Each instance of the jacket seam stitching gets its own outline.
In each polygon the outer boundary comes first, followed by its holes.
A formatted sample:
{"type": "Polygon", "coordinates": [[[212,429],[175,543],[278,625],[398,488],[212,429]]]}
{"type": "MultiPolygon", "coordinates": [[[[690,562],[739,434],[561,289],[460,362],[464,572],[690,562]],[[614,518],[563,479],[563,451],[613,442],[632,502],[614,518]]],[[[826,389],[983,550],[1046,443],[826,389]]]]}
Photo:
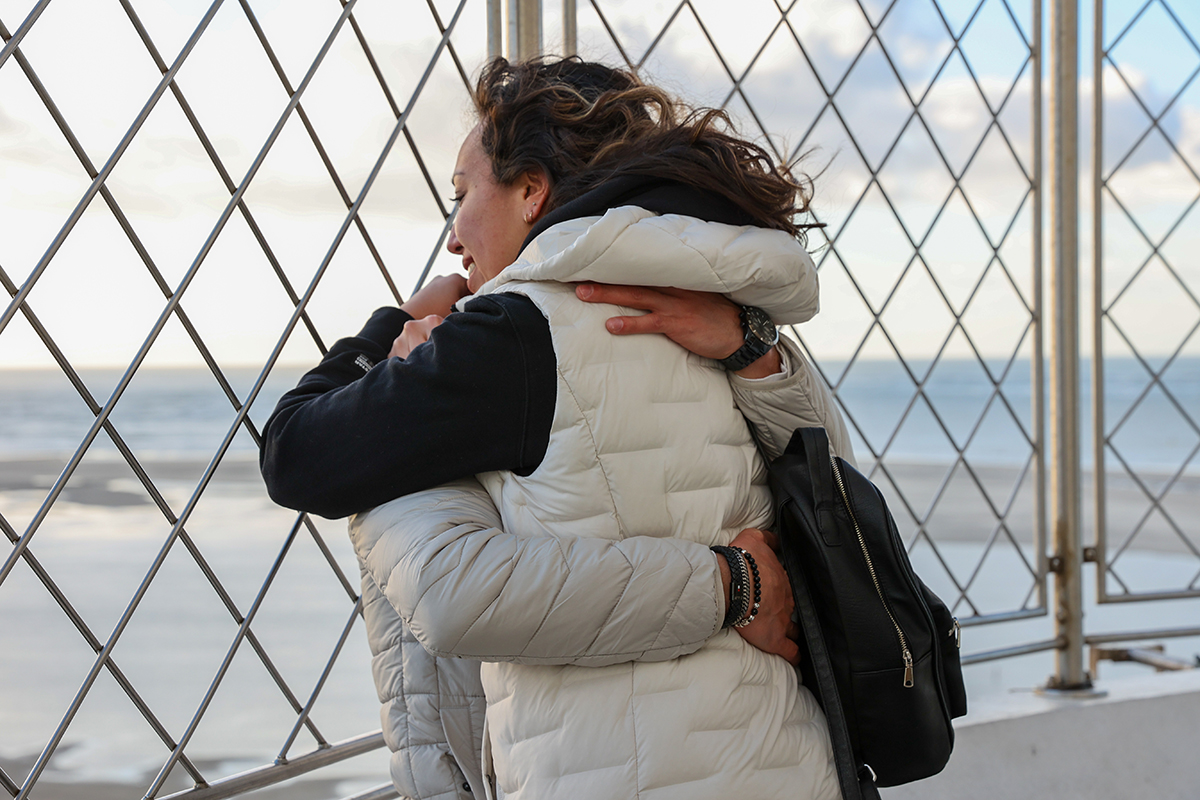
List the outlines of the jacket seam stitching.
{"type": "Polygon", "coordinates": [[[617,504],[612,492],[612,482],[607,470],[604,465],[591,423],[588,419],[561,367],[556,364],[556,371],[561,379],[564,389],[571,399],[587,432],[596,460],[596,464],[604,478],[605,490],[610,502],[613,515],[617,522],[619,531],[623,531],[625,527],[617,508],[617,504]]]}
{"type": "MultiPolygon", "coordinates": [[[[549,611],[543,616],[536,629],[528,641],[522,648],[521,654],[527,651],[529,646],[537,637],[551,615],[559,597],[569,581],[571,576],[569,570],[556,591],[549,607],[549,611]]],[[[556,545],[563,559],[564,563],[568,561],[562,551],[562,546],[561,541],[556,540],[556,545]]]]}
{"type": "MultiPolygon", "coordinates": [[[[592,649],[600,638],[609,624],[615,612],[628,592],[632,578],[636,571],[633,564],[625,553],[618,548],[613,548],[625,559],[626,563],[630,570],[629,578],[627,578],[620,594],[613,604],[596,634],[584,650],[584,654],[590,653],[592,649]]],[[[654,642],[657,642],[657,636],[654,642]]]]}
{"type": "Polygon", "coordinates": [[[689,563],[692,567],[692,571],[688,578],[681,587],[677,596],[671,605],[670,609],[666,615],[664,624],[658,631],[652,644],[652,648],[658,646],[664,631],[669,626],[672,619],[679,604],[691,581],[691,577],[695,574],[695,567],[689,563]]]}
{"type": "Polygon", "coordinates": [[[630,684],[630,709],[633,749],[634,777],[635,778],[634,791],[635,800],[641,797],[640,766],[638,755],[638,742],[637,729],[638,725],[634,675],[637,665],[633,663],[629,666],[630,684]]]}

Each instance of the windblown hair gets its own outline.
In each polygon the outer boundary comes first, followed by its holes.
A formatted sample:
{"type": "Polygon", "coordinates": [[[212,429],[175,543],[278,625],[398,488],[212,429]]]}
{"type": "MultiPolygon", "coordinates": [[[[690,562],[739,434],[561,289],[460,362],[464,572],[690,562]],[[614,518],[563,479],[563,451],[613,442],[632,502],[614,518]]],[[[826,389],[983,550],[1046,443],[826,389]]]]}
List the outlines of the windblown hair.
{"type": "Polygon", "coordinates": [[[690,107],[657,87],[645,84],[631,72],[571,57],[563,59],[536,58],[514,64],[497,57],[485,67],[474,92],[474,103],[480,120],[481,144],[498,182],[508,186],[528,170],[541,169],[548,176],[551,189],[546,211],[555,209],[618,175],[649,175],[672,180],[725,197],[749,215],[760,226],[800,235],[794,216],[808,211],[812,183],[806,176],[794,177],[789,164],[776,165],[766,149],[739,137],[728,115],[722,110],[690,107]]]}

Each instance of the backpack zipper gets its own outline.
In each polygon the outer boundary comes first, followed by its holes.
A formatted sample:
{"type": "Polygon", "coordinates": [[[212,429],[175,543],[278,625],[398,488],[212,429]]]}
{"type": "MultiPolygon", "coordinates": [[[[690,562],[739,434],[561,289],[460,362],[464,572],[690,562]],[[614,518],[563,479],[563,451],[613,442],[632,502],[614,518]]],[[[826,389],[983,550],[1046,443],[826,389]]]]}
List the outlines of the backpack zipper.
{"type": "Polygon", "coordinates": [[[904,663],[904,688],[910,688],[914,686],[914,674],[913,659],[904,633],[897,621],[885,598],[874,568],[873,563],[864,538],[850,503],[840,470],[836,458],[830,457],[835,479],[852,523],[872,581],[882,605],[894,627],[901,646],[904,663]]]}

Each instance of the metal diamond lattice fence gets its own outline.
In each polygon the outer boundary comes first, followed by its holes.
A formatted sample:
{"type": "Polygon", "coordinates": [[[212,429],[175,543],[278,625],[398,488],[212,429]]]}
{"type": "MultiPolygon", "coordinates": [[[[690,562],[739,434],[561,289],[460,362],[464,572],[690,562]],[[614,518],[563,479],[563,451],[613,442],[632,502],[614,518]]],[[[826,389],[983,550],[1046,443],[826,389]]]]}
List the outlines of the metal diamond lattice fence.
{"type": "Polygon", "coordinates": [[[1094,68],[1096,78],[1093,183],[1095,215],[1094,344],[1093,377],[1097,539],[1097,557],[1104,578],[1097,583],[1102,602],[1200,596],[1200,539],[1197,535],[1196,455],[1200,452],[1200,411],[1194,389],[1200,369],[1196,332],[1200,325],[1199,275],[1194,258],[1200,190],[1200,149],[1195,131],[1200,102],[1200,15],[1193,3],[1154,0],[1139,3],[1109,2],[1096,13],[1094,68]],[[1129,553],[1138,548],[1173,554],[1176,570],[1150,579],[1126,568],[1129,553]]]}
{"type": "Polygon", "coordinates": [[[1036,178],[1040,169],[1039,9],[998,0],[941,4],[925,0],[807,3],[766,0],[733,5],[714,1],[639,3],[592,0],[578,10],[579,53],[622,62],[700,102],[726,108],[747,133],[761,137],[781,161],[801,158],[800,169],[814,175],[815,193],[809,242],[819,258],[823,312],[794,332],[836,392],[868,473],[885,491],[922,574],[968,623],[1044,614],[1041,382],[1040,199],[1036,178]],[[1007,592],[975,591],[1003,573],[1007,592]]]}
{"type": "MultiPolygon", "coordinates": [[[[0,568],[4,681],[0,746],[17,757],[0,761],[0,786],[19,799],[51,790],[57,781],[141,771],[145,795],[219,796],[229,773],[274,757],[272,782],[382,747],[370,692],[365,653],[355,622],[362,606],[339,522],[330,542],[326,522],[276,509],[267,502],[254,463],[261,421],[297,373],[287,365],[315,361],[346,317],[401,298],[398,285],[418,285],[434,264],[454,215],[435,187],[451,172],[446,139],[467,99],[467,68],[484,60],[482,21],[463,15],[470,2],[359,6],[357,0],[260,5],[247,2],[102,4],[41,1],[0,6],[5,186],[24,201],[7,204],[0,277],[11,298],[0,319],[4,360],[16,387],[8,403],[51,406],[45,431],[8,426],[1,527],[13,546],[0,568]]],[[[379,764],[352,766],[332,776],[384,773],[379,764]]]]}

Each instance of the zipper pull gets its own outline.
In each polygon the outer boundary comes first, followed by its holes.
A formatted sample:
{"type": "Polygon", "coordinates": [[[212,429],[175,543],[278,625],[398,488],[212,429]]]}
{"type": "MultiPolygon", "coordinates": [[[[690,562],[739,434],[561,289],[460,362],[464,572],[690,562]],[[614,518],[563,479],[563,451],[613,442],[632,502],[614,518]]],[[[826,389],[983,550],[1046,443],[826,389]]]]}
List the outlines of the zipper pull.
{"type": "Polygon", "coordinates": [[[953,626],[949,634],[954,636],[956,647],[961,650],[961,628],[959,622],[956,617],[953,617],[953,626]]]}
{"type": "Polygon", "coordinates": [[[904,680],[903,684],[905,688],[912,688],[914,685],[914,674],[913,661],[911,653],[907,648],[903,653],[904,661],[905,665],[904,680]]]}

